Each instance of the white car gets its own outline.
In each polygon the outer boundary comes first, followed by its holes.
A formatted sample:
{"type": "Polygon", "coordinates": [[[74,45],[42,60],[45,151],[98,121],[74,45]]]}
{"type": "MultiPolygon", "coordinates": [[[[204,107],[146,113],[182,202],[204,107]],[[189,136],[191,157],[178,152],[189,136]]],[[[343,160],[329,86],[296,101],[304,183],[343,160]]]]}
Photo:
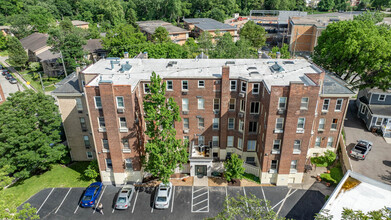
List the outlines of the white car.
{"type": "Polygon", "coordinates": [[[169,207],[170,199],[171,201],[172,189],[172,183],[170,182],[167,184],[160,183],[158,187],[155,196],[155,200],[154,204],[155,208],[160,209],[165,209],[169,207]]]}
{"type": "Polygon", "coordinates": [[[135,189],[136,188],[132,185],[124,185],[126,186],[122,187],[118,194],[117,200],[115,206],[116,209],[127,209],[130,205],[131,200],[133,196],[135,189]]]}

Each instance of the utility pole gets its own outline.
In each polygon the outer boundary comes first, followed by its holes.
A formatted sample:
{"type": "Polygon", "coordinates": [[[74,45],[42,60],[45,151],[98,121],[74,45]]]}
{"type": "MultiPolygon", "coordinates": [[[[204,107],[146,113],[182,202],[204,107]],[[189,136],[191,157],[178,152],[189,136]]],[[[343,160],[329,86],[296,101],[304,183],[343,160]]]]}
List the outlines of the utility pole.
{"type": "Polygon", "coordinates": [[[67,76],[67,72],[65,66],[64,59],[63,61],[63,56],[61,50],[60,51],[60,55],[62,62],[63,67],[66,78],[67,76]]]}
{"type": "Polygon", "coordinates": [[[40,80],[43,91],[44,94],[45,92],[45,87],[44,87],[41,75],[41,72],[39,72],[40,80]]]}

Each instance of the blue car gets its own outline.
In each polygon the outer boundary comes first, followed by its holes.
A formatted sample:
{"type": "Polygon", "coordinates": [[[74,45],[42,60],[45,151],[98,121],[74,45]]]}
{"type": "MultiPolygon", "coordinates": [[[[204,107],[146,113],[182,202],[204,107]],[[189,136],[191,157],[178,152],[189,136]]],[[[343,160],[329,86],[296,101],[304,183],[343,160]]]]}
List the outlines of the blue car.
{"type": "Polygon", "coordinates": [[[100,182],[95,182],[91,184],[88,186],[85,192],[81,201],[81,206],[84,207],[92,207],[94,206],[96,201],[99,196],[102,189],[103,184],[100,182]]]}

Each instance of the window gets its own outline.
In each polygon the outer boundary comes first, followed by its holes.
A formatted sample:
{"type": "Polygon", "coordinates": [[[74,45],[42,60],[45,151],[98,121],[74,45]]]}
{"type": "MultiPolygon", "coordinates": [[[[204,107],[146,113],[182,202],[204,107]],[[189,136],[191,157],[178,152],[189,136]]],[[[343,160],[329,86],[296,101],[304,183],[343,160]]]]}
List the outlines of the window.
{"type": "Polygon", "coordinates": [[[243,139],[242,138],[238,138],[238,149],[243,149],[243,139]]]}
{"type": "Polygon", "coordinates": [[[255,121],[250,121],[249,124],[249,133],[256,133],[257,131],[258,123],[255,121]]]}
{"type": "Polygon", "coordinates": [[[309,98],[307,97],[303,97],[302,99],[301,97],[301,102],[300,109],[305,110],[309,109],[308,108],[308,106],[309,98]]]}
{"type": "MultiPolygon", "coordinates": [[[[76,98],[76,109],[79,111],[83,111],[83,107],[82,102],[80,98],[76,98]]],[[[2,98],[1,97],[0,95],[0,102],[2,98]]]]}
{"type": "Polygon", "coordinates": [[[89,136],[85,135],[83,137],[84,143],[86,148],[90,148],[91,145],[90,144],[89,136]]]}
{"type": "Polygon", "coordinates": [[[254,83],[253,85],[252,94],[259,94],[259,90],[260,84],[258,83],[254,83]]]}
{"type": "Polygon", "coordinates": [[[255,157],[246,157],[246,163],[249,164],[256,165],[255,161],[255,157]]]}
{"type": "Polygon", "coordinates": [[[167,90],[173,90],[173,81],[169,80],[167,81],[166,82],[167,90]]]}
{"type": "Polygon", "coordinates": [[[189,100],[187,98],[183,98],[185,99],[182,99],[182,111],[189,111],[189,100]]]}
{"type": "Polygon", "coordinates": [[[204,118],[198,118],[198,127],[200,128],[204,128],[204,118]]]}
{"type": "Polygon", "coordinates": [[[236,99],[231,98],[229,102],[229,110],[232,111],[230,110],[234,111],[235,109],[236,99]]]}
{"type": "Polygon", "coordinates": [[[246,92],[247,86],[247,82],[242,81],[241,84],[241,92],[246,92]]]}
{"type": "Polygon", "coordinates": [[[219,118],[214,118],[213,121],[213,129],[219,129],[219,118]]]}
{"type": "Polygon", "coordinates": [[[240,111],[244,112],[245,110],[245,100],[240,100],[240,111]]]}
{"type": "Polygon", "coordinates": [[[183,128],[184,130],[189,129],[189,118],[184,118],[183,121],[183,128]]]}
{"type": "Polygon", "coordinates": [[[98,119],[99,123],[98,121],[99,125],[99,130],[104,131],[106,130],[104,117],[99,117],[98,119]]]}
{"type": "Polygon", "coordinates": [[[119,118],[120,122],[120,129],[122,129],[127,128],[127,124],[126,119],[125,117],[121,117],[119,118]]]}
{"type": "Polygon", "coordinates": [[[205,81],[203,80],[199,80],[198,83],[198,88],[204,88],[205,86],[205,81]]]}
{"type": "Polygon", "coordinates": [[[188,81],[187,80],[183,80],[182,83],[182,90],[188,90],[188,81]]]}
{"type": "Polygon", "coordinates": [[[128,139],[122,139],[122,144],[124,149],[130,149],[129,144],[129,143],[128,139]]]}
{"type": "Polygon", "coordinates": [[[79,120],[80,118],[80,122],[82,131],[87,131],[87,127],[86,122],[84,117],[80,117],[79,120]]]}
{"type": "Polygon", "coordinates": [[[89,159],[93,159],[93,155],[92,152],[86,152],[88,160],[89,159]]]}
{"type": "Polygon", "coordinates": [[[239,119],[239,129],[237,129],[241,132],[243,132],[244,128],[244,121],[239,119]]]}
{"type": "Polygon", "coordinates": [[[149,83],[144,83],[144,93],[150,93],[149,83]]]}
{"type": "Polygon", "coordinates": [[[204,145],[204,136],[198,136],[198,144],[199,146],[204,145]]]}
{"type": "Polygon", "coordinates": [[[343,99],[337,99],[335,109],[335,111],[341,111],[343,103],[343,99]]]}
{"type": "Polygon", "coordinates": [[[301,142],[300,140],[296,140],[294,141],[293,150],[293,154],[299,154],[301,151],[301,142]]]}
{"type": "Polygon", "coordinates": [[[112,163],[111,159],[107,158],[106,160],[106,164],[107,170],[111,170],[112,168],[112,163]]]}
{"type": "Polygon", "coordinates": [[[366,106],[362,104],[360,108],[361,108],[360,111],[361,114],[365,114],[366,112],[366,106]]]}
{"type": "Polygon", "coordinates": [[[96,96],[94,97],[95,101],[95,106],[97,109],[101,109],[102,108],[101,97],[100,96],[96,96]]]}
{"type": "Polygon", "coordinates": [[[117,103],[117,108],[124,108],[124,98],[122,96],[118,96],[116,97],[117,103]]]}
{"type": "Polygon", "coordinates": [[[279,153],[280,151],[281,144],[281,140],[279,139],[277,139],[273,141],[273,145],[272,154],[273,152],[275,153],[279,153]]]}
{"type": "Polygon", "coordinates": [[[382,124],[383,118],[378,117],[376,120],[376,126],[381,126],[382,124]]]}
{"type": "Polygon", "coordinates": [[[327,146],[328,147],[332,148],[330,147],[332,147],[334,138],[332,137],[328,137],[327,146]]]}
{"type": "Polygon", "coordinates": [[[379,101],[385,101],[386,95],[382,94],[380,94],[378,100],[379,101]]]}
{"type": "Polygon", "coordinates": [[[269,173],[276,173],[277,171],[278,164],[278,160],[272,160],[270,169],[269,173]]]}
{"type": "Polygon", "coordinates": [[[278,109],[285,110],[286,108],[286,104],[287,98],[285,97],[281,97],[279,98],[278,109]]]}
{"type": "Polygon", "coordinates": [[[290,173],[297,173],[297,160],[292,160],[291,162],[290,169],[290,173]]]}
{"type": "Polygon", "coordinates": [[[330,99],[324,99],[322,110],[323,111],[328,111],[330,102],[330,99]]]}
{"type": "Polygon", "coordinates": [[[250,109],[250,114],[259,114],[259,109],[260,103],[258,102],[251,102],[250,109]]]}
{"type": "Polygon", "coordinates": [[[235,118],[228,118],[228,130],[233,130],[235,127],[235,118]]]}
{"type": "Polygon", "coordinates": [[[133,166],[132,159],[128,158],[126,159],[125,160],[125,168],[128,170],[133,170],[133,166]]]}
{"type": "Polygon", "coordinates": [[[236,91],[237,89],[237,81],[235,80],[230,80],[230,91],[236,91]]]}
{"type": "Polygon", "coordinates": [[[319,121],[319,125],[318,130],[324,130],[325,126],[325,118],[320,118],[319,121]]]}
{"type": "Polygon", "coordinates": [[[212,136],[212,147],[219,147],[219,137],[217,136],[212,136]]]}
{"type": "Polygon", "coordinates": [[[220,109],[220,99],[214,99],[213,102],[213,110],[215,110],[215,111],[220,109]]]}
{"type": "Polygon", "coordinates": [[[102,139],[103,149],[109,150],[109,144],[107,139],[102,139]]]}
{"type": "Polygon", "coordinates": [[[284,118],[278,118],[277,117],[276,122],[275,130],[280,131],[282,131],[284,126],[284,118]]]}
{"type": "Polygon", "coordinates": [[[297,131],[303,131],[305,126],[305,118],[298,118],[297,129],[297,131]]]}
{"type": "Polygon", "coordinates": [[[234,143],[234,136],[227,136],[227,147],[233,147],[234,143]]]}
{"type": "Polygon", "coordinates": [[[338,119],[333,119],[332,121],[331,128],[332,130],[336,130],[337,129],[338,119]]]}
{"type": "Polygon", "coordinates": [[[198,109],[204,109],[204,99],[200,98],[197,100],[198,104],[198,109]]]}
{"type": "Polygon", "coordinates": [[[255,151],[256,149],[256,140],[248,140],[247,145],[247,151],[255,151]]]}
{"type": "Polygon", "coordinates": [[[316,137],[315,143],[315,147],[320,147],[321,143],[321,137],[316,137]]]}

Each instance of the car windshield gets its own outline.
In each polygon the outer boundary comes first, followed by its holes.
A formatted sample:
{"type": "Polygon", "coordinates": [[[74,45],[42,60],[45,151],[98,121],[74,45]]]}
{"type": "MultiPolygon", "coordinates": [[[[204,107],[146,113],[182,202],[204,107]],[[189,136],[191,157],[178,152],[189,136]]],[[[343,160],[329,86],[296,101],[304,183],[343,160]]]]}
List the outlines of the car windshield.
{"type": "Polygon", "coordinates": [[[126,202],[126,198],[124,197],[119,197],[117,203],[125,203],[126,202]]]}
{"type": "Polygon", "coordinates": [[[167,198],[165,197],[159,197],[161,196],[157,197],[157,202],[166,202],[167,198]]]}
{"type": "Polygon", "coordinates": [[[91,196],[87,195],[89,196],[84,196],[83,199],[83,201],[88,201],[92,199],[92,196],[91,196]]]}

